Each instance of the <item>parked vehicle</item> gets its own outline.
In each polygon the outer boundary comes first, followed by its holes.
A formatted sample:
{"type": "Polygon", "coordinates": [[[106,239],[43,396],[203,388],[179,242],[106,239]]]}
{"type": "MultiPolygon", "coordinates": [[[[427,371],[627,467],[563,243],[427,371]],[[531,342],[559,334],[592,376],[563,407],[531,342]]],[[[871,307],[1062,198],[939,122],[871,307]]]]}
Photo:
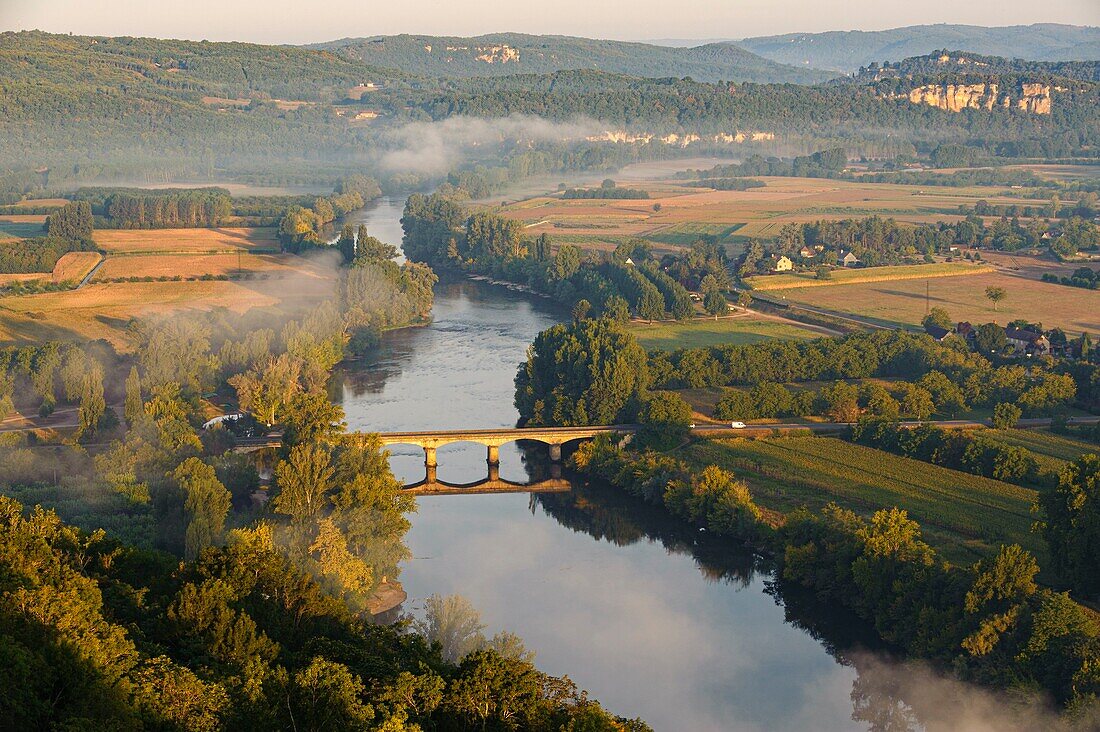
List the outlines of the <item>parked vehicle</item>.
{"type": "Polygon", "coordinates": [[[739,421],[732,421],[729,426],[734,429],[743,429],[747,427],[746,423],[739,421]]]}

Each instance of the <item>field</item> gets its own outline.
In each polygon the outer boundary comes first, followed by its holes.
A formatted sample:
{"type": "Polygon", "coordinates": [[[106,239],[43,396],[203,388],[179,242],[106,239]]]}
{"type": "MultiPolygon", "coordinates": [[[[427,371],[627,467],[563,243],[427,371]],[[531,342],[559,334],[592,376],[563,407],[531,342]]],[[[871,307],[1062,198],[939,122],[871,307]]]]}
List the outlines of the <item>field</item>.
{"type": "Polygon", "coordinates": [[[0,214],[0,240],[7,238],[29,238],[45,235],[43,226],[46,219],[46,215],[0,214]]]}
{"type": "Polygon", "coordinates": [[[283,275],[302,270],[303,260],[293,255],[241,254],[191,254],[169,255],[110,255],[92,279],[96,282],[129,277],[194,277],[204,275],[233,275],[237,273],[283,275]]]}
{"type": "Polygon", "coordinates": [[[945,262],[932,264],[888,266],[833,270],[829,279],[823,280],[816,279],[814,272],[787,273],[752,277],[745,281],[756,290],[763,291],[782,290],[795,288],[835,286],[863,282],[879,282],[972,275],[992,271],[991,267],[963,262],[945,262]]]}
{"type": "Polygon", "coordinates": [[[819,337],[823,334],[808,327],[802,327],[789,323],[750,317],[733,317],[696,319],[688,322],[662,322],[650,324],[635,322],[630,323],[630,331],[647,350],[673,350],[684,348],[707,347],[722,344],[737,344],[752,343],[773,339],[803,339],[819,337]]]}
{"type": "Polygon", "coordinates": [[[1058,326],[1071,333],[1100,331],[1100,292],[1047,283],[1004,272],[988,272],[965,277],[945,277],[875,283],[857,283],[839,287],[809,287],[784,290],[784,296],[791,302],[868,317],[893,325],[917,325],[926,314],[926,284],[929,306],[945,308],[953,320],[980,323],[993,321],[1004,324],[1016,319],[1042,323],[1047,328],[1058,326]],[[1003,287],[1008,296],[999,303],[996,311],[984,292],[990,286],[1003,287]]]}
{"type": "Polygon", "coordinates": [[[1029,512],[1037,494],[1028,489],[951,470],[827,437],[787,437],[755,440],[739,439],[701,441],[689,447],[685,457],[698,466],[713,464],[732,470],[746,479],[756,500],[766,508],[786,512],[803,505],[815,510],[832,501],[867,516],[880,508],[899,507],[924,528],[925,539],[953,561],[968,563],[995,552],[1001,543],[1018,543],[1041,557],[1044,547],[1030,529],[1034,516],[1029,512]]]}
{"type": "Polygon", "coordinates": [[[820,179],[759,177],[766,187],[742,191],[717,191],[684,186],[683,181],[635,179],[620,174],[616,179],[621,186],[646,189],[652,196],[647,200],[565,200],[549,195],[536,196],[501,207],[497,212],[524,222],[527,234],[549,233],[556,240],[567,236],[570,242],[599,249],[631,237],[640,237],[670,246],[687,246],[700,234],[715,236],[734,253],[747,238],[775,236],[784,224],[858,217],[875,214],[914,224],[960,220],[959,204],[972,205],[982,198],[994,204],[1043,205],[1045,201],[1020,198],[1009,187],[924,187],[913,185],[878,184],[820,179]]]}
{"type": "Polygon", "coordinates": [[[256,249],[278,250],[277,231],[273,228],[245,228],[117,230],[96,230],[93,237],[97,245],[108,253],[209,253],[245,251],[256,249]]]}
{"type": "Polygon", "coordinates": [[[68,252],[60,257],[54,267],[51,278],[53,282],[58,283],[66,281],[80,282],[101,260],[103,256],[96,252],[68,252]]]}
{"type": "Polygon", "coordinates": [[[127,330],[130,318],[166,315],[188,310],[208,310],[221,307],[240,313],[254,307],[286,307],[286,292],[293,292],[294,301],[291,305],[316,303],[323,295],[331,294],[332,281],[316,279],[313,284],[303,279],[290,289],[284,281],[252,282],[212,281],[91,284],[82,289],[0,298],[0,344],[59,339],[73,340],[106,339],[123,351],[132,349],[127,330]]]}
{"type": "Polygon", "coordinates": [[[1062,435],[1058,435],[1043,429],[1015,429],[995,430],[982,430],[979,435],[1005,445],[1026,448],[1035,454],[1044,470],[1057,474],[1068,463],[1085,454],[1100,454],[1100,446],[1062,435]]]}

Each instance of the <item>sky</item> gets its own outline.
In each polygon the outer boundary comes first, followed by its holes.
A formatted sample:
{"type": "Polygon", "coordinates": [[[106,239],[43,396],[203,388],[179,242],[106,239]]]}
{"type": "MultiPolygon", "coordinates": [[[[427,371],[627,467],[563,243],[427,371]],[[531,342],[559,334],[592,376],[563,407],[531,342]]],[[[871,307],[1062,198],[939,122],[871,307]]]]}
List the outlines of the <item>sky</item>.
{"type": "Polygon", "coordinates": [[[1100,26],[1100,0],[969,0],[733,0],[613,0],[539,0],[405,0],[382,3],[366,0],[180,0],[0,0],[0,30],[36,29],[53,32],[113,36],[121,35],[299,44],[349,37],[404,33],[464,36],[506,31],[557,34],[628,40],[667,39],[729,39],[794,32],[861,29],[872,30],[927,23],[960,23],[994,26],[1042,22],[1100,26]]]}

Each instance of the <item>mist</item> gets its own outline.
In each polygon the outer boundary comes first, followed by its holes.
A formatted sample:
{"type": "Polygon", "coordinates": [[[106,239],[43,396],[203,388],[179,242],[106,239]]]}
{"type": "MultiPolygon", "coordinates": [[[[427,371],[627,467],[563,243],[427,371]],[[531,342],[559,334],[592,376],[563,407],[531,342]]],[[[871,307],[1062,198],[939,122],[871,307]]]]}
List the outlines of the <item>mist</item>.
{"type": "Polygon", "coordinates": [[[960,681],[945,675],[923,661],[890,662],[877,655],[864,652],[850,655],[849,659],[858,672],[851,691],[853,721],[864,724],[871,732],[907,730],[933,732],[1031,732],[1035,730],[1077,730],[1096,729],[1100,719],[1093,715],[1083,719],[1071,720],[1058,714],[1048,698],[1024,691],[998,691],[960,681]]]}
{"type": "Polygon", "coordinates": [[[443,176],[460,164],[468,161],[477,148],[552,142],[566,142],[581,139],[601,131],[601,125],[597,121],[580,119],[569,122],[556,122],[528,115],[514,115],[503,118],[482,118],[459,116],[433,122],[414,122],[385,132],[381,138],[382,145],[391,149],[383,155],[380,162],[383,169],[391,173],[414,173],[424,176],[443,176]]]}

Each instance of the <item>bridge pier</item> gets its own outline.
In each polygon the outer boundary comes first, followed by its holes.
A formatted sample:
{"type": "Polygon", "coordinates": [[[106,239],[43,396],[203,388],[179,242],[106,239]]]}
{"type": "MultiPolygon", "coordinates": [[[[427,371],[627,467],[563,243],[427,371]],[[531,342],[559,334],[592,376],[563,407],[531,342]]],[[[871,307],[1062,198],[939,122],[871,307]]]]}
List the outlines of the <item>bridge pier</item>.
{"type": "Polygon", "coordinates": [[[562,455],[562,448],[561,444],[549,444],[549,457],[552,462],[560,462],[562,455]]]}
{"type": "Polygon", "coordinates": [[[436,447],[423,446],[425,457],[425,466],[433,468],[437,466],[436,447]]]}
{"type": "Polygon", "coordinates": [[[487,448],[487,462],[490,466],[499,465],[499,447],[496,445],[489,445],[487,448]]]}
{"type": "Polygon", "coordinates": [[[488,465],[488,481],[499,481],[499,463],[491,463],[491,461],[488,465]]]}

